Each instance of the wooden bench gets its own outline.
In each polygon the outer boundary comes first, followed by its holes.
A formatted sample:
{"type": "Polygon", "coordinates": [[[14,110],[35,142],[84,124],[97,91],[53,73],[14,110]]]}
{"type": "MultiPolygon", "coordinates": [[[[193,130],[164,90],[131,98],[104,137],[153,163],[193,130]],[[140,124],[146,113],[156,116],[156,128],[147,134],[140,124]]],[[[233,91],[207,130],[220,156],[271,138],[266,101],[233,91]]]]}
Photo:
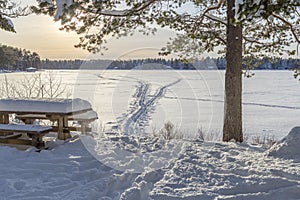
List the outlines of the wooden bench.
{"type": "Polygon", "coordinates": [[[52,127],[46,126],[34,125],[28,124],[22,125],[24,124],[0,124],[0,132],[11,133],[27,133],[28,137],[32,139],[18,139],[22,134],[3,136],[5,137],[0,137],[0,143],[15,144],[30,145],[34,146],[38,148],[44,147],[44,143],[42,139],[45,134],[49,133],[52,129],[52,127]]]}
{"type": "MultiPolygon", "coordinates": [[[[76,127],[68,127],[70,131],[76,131],[80,130],[82,133],[86,133],[87,131],[91,131],[89,127],[88,129],[88,125],[92,122],[98,119],[97,113],[95,111],[91,110],[80,114],[72,115],[68,116],[68,121],[77,121],[81,127],[80,128],[76,127]]],[[[45,120],[49,120],[49,119],[46,115],[34,114],[26,114],[22,115],[16,115],[16,118],[22,121],[26,124],[32,124],[36,119],[45,120]]],[[[53,126],[53,131],[57,131],[57,127],[53,126]]]]}
{"type": "Polygon", "coordinates": [[[97,113],[94,111],[92,110],[87,112],[75,115],[69,116],[68,119],[70,121],[77,121],[80,125],[81,126],[80,128],[82,133],[85,134],[89,131],[91,131],[88,127],[90,123],[98,119],[97,113]]]}
{"type": "Polygon", "coordinates": [[[49,119],[45,116],[47,115],[39,114],[26,114],[22,115],[16,115],[16,118],[22,121],[26,124],[31,124],[35,121],[33,120],[39,119],[44,120],[49,119]]]}

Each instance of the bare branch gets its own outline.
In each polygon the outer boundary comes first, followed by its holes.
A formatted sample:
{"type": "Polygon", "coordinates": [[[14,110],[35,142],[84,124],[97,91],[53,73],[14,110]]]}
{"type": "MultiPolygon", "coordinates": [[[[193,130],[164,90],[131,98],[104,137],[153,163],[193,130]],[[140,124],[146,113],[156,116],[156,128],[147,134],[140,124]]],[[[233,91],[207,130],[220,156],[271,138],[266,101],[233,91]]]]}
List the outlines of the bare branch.
{"type": "Polygon", "coordinates": [[[225,46],[227,44],[226,39],[223,38],[219,36],[216,37],[216,39],[220,40],[225,46]]]}
{"type": "Polygon", "coordinates": [[[202,14],[202,15],[199,16],[201,17],[198,17],[197,21],[200,20],[201,20],[200,23],[201,23],[204,17],[211,11],[216,10],[220,8],[221,8],[221,7],[224,2],[224,0],[219,0],[218,4],[216,5],[211,6],[206,9],[202,14]]]}
{"type": "Polygon", "coordinates": [[[300,18],[300,12],[298,11],[298,7],[295,8],[295,12],[300,18]]]}
{"type": "MultiPolygon", "coordinates": [[[[218,4],[208,7],[200,16],[196,19],[194,25],[195,23],[193,30],[194,28],[194,32],[197,28],[197,24],[202,24],[204,17],[208,17],[208,18],[215,21],[217,19],[212,19],[210,18],[214,18],[208,14],[210,13],[208,12],[221,8],[221,7],[225,0],[219,0],[218,4]]],[[[222,23],[219,21],[218,21],[218,22],[222,23]]],[[[226,22],[225,24],[227,24],[226,22]]]]}
{"type": "Polygon", "coordinates": [[[275,44],[268,42],[262,42],[256,39],[257,38],[252,38],[244,36],[243,37],[243,38],[246,42],[259,44],[260,45],[268,46],[272,46],[275,44]]]}
{"type": "Polygon", "coordinates": [[[279,20],[289,27],[291,32],[293,35],[295,39],[298,43],[300,43],[300,39],[296,32],[295,31],[294,26],[290,22],[278,15],[274,13],[272,13],[272,16],[279,20]]]}
{"type": "Polygon", "coordinates": [[[222,24],[227,26],[227,22],[218,17],[211,14],[207,14],[209,13],[205,14],[205,17],[209,18],[209,19],[214,21],[217,22],[221,23],[222,24]]]}

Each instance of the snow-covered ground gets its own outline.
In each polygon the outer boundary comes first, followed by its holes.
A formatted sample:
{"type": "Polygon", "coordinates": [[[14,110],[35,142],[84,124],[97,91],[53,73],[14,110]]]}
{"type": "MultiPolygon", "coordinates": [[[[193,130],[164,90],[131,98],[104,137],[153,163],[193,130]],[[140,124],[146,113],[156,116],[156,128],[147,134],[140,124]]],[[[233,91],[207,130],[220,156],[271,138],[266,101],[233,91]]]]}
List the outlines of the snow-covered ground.
{"type": "MultiPolygon", "coordinates": [[[[117,199],[130,200],[159,199],[198,199],[280,199],[293,200],[300,199],[300,127],[295,128],[288,134],[291,129],[299,124],[300,102],[297,95],[300,91],[300,83],[293,79],[291,71],[258,71],[253,79],[244,79],[244,91],[243,95],[245,132],[251,136],[260,135],[274,135],[280,138],[287,137],[268,150],[248,144],[213,142],[203,142],[190,137],[168,141],[153,137],[150,133],[152,128],[157,130],[167,121],[171,121],[185,134],[193,134],[201,126],[210,131],[217,129],[221,131],[223,107],[223,72],[217,71],[117,71],[66,71],[58,72],[63,79],[73,90],[73,96],[89,100],[101,119],[93,125],[95,133],[91,136],[84,136],[80,138],[37,153],[34,148],[23,151],[0,145],[0,200],[29,199],[41,200],[52,199],[117,199]],[[120,135],[104,135],[102,130],[119,131],[120,135]]],[[[17,80],[23,77],[22,73],[6,75],[17,80]]]]}
{"type": "Polygon", "coordinates": [[[271,200],[278,199],[295,200],[300,198],[300,168],[299,143],[294,142],[300,140],[300,126],[290,134],[288,138],[275,146],[273,150],[265,151],[258,147],[245,144],[227,143],[216,143],[196,141],[176,140],[168,142],[157,138],[129,136],[114,136],[95,139],[89,136],[84,136],[80,139],[57,146],[51,150],[45,150],[38,153],[31,149],[24,151],[20,151],[14,148],[0,146],[0,153],[1,160],[0,167],[0,199],[6,200],[25,199],[47,200],[58,199],[77,200],[81,199],[106,200],[113,199],[134,200],[159,199],[163,200],[172,199],[267,199],[271,200]],[[293,159],[289,159],[291,154],[295,155],[293,159]]]}

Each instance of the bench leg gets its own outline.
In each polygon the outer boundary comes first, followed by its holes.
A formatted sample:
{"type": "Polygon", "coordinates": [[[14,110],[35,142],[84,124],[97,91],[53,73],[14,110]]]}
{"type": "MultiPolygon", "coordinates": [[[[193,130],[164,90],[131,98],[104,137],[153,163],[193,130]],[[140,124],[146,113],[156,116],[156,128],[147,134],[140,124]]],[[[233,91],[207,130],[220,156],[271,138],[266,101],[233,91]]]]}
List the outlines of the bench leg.
{"type": "Polygon", "coordinates": [[[71,136],[70,131],[68,127],[69,127],[68,124],[68,117],[64,117],[63,120],[63,124],[64,130],[63,128],[64,138],[67,139],[71,138],[71,136]]]}
{"type": "Polygon", "coordinates": [[[4,114],[3,119],[4,124],[9,124],[9,115],[8,114],[4,114]]]}
{"type": "Polygon", "coordinates": [[[66,116],[65,118],[63,117],[59,117],[57,122],[58,124],[58,139],[61,140],[65,140],[72,137],[71,136],[69,129],[68,131],[68,123],[67,125],[68,121],[66,116]]]}
{"type": "Polygon", "coordinates": [[[87,133],[87,129],[88,125],[85,123],[81,123],[82,134],[86,134],[87,133]]]}
{"type": "MultiPolygon", "coordinates": [[[[9,122],[9,115],[7,114],[2,114],[4,113],[0,114],[0,124],[8,124],[9,122]]],[[[14,132],[9,133],[11,132],[0,132],[0,136],[5,136],[14,134],[12,133],[14,132]]]]}
{"type": "Polygon", "coordinates": [[[43,148],[45,145],[43,139],[42,141],[42,137],[36,135],[32,135],[32,138],[31,145],[37,147],[39,150],[39,148],[43,148]]]}
{"type": "Polygon", "coordinates": [[[64,140],[65,138],[64,139],[63,126],[63,118],[61,117],[59,117],[57,121],[58,129],[58,139],[60,140],[64,140]]]}

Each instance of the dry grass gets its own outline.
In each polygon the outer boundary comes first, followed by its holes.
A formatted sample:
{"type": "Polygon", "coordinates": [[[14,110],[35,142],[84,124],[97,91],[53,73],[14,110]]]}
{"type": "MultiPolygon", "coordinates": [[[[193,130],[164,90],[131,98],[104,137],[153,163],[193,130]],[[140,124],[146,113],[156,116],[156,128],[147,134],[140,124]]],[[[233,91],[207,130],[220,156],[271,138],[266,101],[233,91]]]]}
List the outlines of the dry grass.
{"type": "Polygon", "coordinates": [[[274,135],[267,135],[263,136],[259,136],[253,137],[252,141],[249,143],[256,145],[261,145],[262,147],[267,149],[274,145],[278,141],[274,135]]]}
{"type": "Polygon", "coordinates": [[[168,121],[164,124],[163,128],[161,128],[157,133],[154,129],[153,134],[154,137],[158,137],[166,140],[179,139],[183,139],[184,135],[184,134],[177,129],[174,124],[168,121]]]}
{"type": "Polygon", "coordinates": [[[221,132],[216,130],[210,131],[207,130],[201,126],[202,127],[198,128],[196,135],[196,139],[202,141],[220,141],[222,140],[222,136],[221,132]]]}

